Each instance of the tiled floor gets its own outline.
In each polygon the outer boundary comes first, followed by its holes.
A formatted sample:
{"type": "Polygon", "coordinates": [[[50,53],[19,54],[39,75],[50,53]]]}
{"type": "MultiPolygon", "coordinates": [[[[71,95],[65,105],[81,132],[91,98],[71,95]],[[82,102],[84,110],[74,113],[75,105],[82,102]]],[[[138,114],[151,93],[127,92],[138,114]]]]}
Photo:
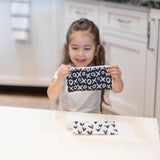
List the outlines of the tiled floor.
{"type": "MultiPolygon", "coordinates": [[[[56,109],[56,102],[53,100],[49,100],[49,98],[47,96],[47,87],[30,87],[12,86],[4,86],[0,85],[0,106],[5,106],[22,107],[40,109],[56,109]]],[[[106,109],[103,109],[103,114],[115,114],[106,109]]]]}
{"type": "MultiPolygon", "coordinates": [[[[6,87],[0,86],[0,106],[5,106],[22,107],[30,108],[43,109],[56,109],[56,106],[54,100],[51,101],[47,96],[46,91],[47,93],[47,88],[38,88],[14,87],[8,86],[6,87]]],[[[109,110],[103,110],[103,113],[106,114],[112,114],[114,113],[107,111],[109,110]]]]}

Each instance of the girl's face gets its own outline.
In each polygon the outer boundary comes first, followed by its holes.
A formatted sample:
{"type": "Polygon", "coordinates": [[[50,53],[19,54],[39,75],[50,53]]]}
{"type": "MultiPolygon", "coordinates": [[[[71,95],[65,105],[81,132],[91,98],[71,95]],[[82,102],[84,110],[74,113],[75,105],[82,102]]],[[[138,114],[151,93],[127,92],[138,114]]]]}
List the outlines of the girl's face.
{"type": "Polygon", "coordinates": [[[94,36],[90,33],[86,31],[78,31],[76,32],[75,32],[70,35],[69,50],[69,55],[74,67],[85,67],[89,66],[92,61],[96,55],[98,51],[97,50],[95,46],[94,40],[94,36]]]}

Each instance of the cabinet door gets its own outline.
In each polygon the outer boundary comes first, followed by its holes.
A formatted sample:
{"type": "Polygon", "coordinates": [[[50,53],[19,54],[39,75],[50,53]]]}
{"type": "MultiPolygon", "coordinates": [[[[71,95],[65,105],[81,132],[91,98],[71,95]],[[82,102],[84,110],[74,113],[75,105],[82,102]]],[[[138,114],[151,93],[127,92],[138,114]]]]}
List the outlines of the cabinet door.
{"type": "Polygon", "coordinates": [[[82,18],[86,18],[93,21],[93,22],[97,24],[98,22],[98,6],[96,6],[96,5],[87,3],[85,4],[81,2],[75,2],[69,1],[65,3],[64,8],[65,9],[64,14],[65,31],[65,33],[71,23],[76,20],[82,18]]]}
{"type": "Polygon", "coordinates": [[[102,40],[103,39],[105,43],[105,45],[104,46],[106,50],[106,59],[109,63],[111,65],[116,64],[121,68],[122,72],[122,78],[124,82],[124,88],[122,92],[120,93],[114,93],[111,91],[109,98],[111,105],[107,105],[103,103],[103,107],[107,108],[109,110],[118,114],[123,114],[139,116],[143,116],[144,108],[145,85],[145,70],[146,44],[135,41],[131,41],[113,36],[103,34],[102,40]]]}

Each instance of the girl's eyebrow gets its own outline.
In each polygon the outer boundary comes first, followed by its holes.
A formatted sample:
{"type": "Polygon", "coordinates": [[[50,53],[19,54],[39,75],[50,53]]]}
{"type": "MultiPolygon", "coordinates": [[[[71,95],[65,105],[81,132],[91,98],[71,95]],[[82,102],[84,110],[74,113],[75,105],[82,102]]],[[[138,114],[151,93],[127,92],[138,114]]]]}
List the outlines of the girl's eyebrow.
{"type": "Polygon", "coordinates": [[[77,46],[79,45],[73,44],[70,45],[73,46],[77,46]]]}
{"type": "MultiPolygon", "coordinates": [[[[84,47],[91,47],[93,45],[91,44],[88,44],[84,45],[84,47]]],[[[79,46],[76,44],[71,44],[71,46],[79,46]]]]}
{"type": "Polygon", "coordinates": [[[83,45],[86,46],[93,46],[90,44],[86,44],[88,45],[83,45]]]}

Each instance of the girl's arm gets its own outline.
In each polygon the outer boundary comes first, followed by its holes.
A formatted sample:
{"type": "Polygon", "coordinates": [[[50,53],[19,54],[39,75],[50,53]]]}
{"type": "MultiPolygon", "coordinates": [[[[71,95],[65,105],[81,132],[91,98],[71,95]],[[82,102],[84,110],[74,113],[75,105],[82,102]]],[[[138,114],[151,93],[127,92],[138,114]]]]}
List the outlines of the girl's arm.
{"type": "Polygon", "coordinates": [[[110,74],[112,77],[112,91],[116,93],[118,93],[122,91],[123,89],[123,80],[121,79],[121,75],[122,73],[120,69],[117,65],[111,65],[107,71],[109,75],[110,74]]]}
{"type": "Polygon", "coordinates": [[[56,99],[59,95],[64,84],[64,81],[66,77],[70,75],[71,71],[71,67],[69,66],[64,66],[60,68],[57,72],[57,79],[54,79],[50,86],[49,86],[47,90],[47,94],[50,100],[51,99],[56,99]]]}

